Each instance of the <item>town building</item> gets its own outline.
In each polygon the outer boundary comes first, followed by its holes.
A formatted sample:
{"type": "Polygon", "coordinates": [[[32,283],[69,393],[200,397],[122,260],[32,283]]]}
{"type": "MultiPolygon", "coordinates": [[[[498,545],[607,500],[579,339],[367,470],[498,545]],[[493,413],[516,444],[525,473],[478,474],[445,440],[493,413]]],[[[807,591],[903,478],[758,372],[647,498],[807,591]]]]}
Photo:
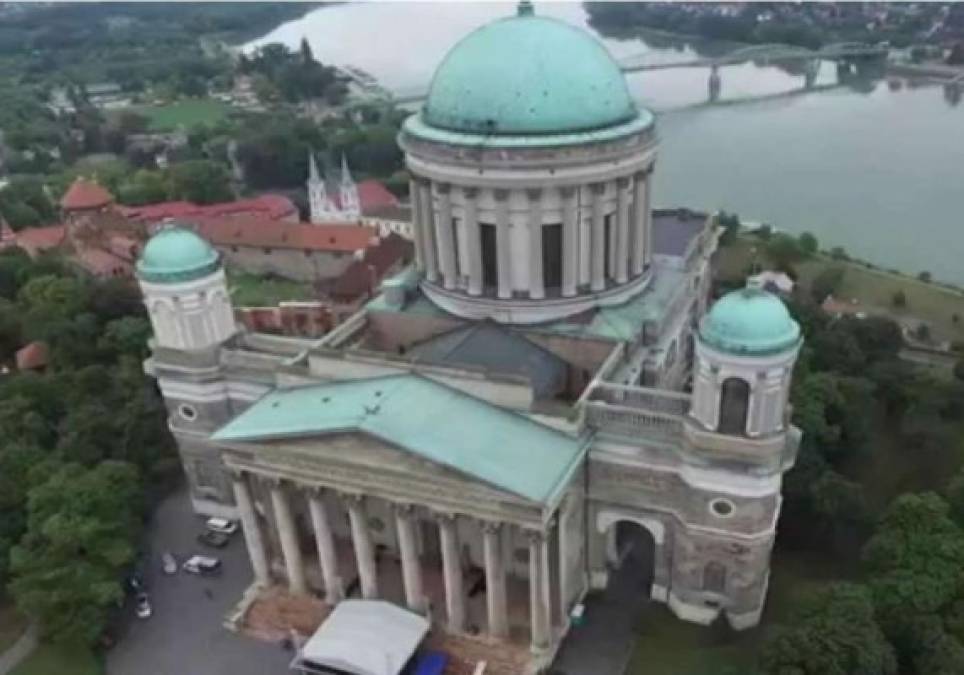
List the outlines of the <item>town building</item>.
{"type": "Polygon", "coordinates": [[[155,332],[146,368],[162,390],[197,512],[240,518],[257,588],[276,584],[335,603],[351,592],[395,602],[430,618],[437,629],[530,653],[532,669],[545,668],[564,639],[575,607],[617,573],[638,573],[641,591],[683,619],[707,624],[722,616],[737,630],[757,624],[764,606],[783,475],[794,463],[801,433],[788,420],[791,373],[801,345],[801,331],[779,298],[755,286],[731,292],[706,311],[718,232],[714,218],[652,209],[657,140],[654,115],[633,102],[621,71],[602,45],[578,28],[538,15],[523,1],[516,14],[475,30],[452,48],[437,69],[426,102],[403,126],[399,139],[411,177],[415,263],[381,284],[381,293],[320,340],[278,338],[241,330],[234,321],[219,253],[188,228],[162,228],[144,247],[137,273],[155,332]]]}

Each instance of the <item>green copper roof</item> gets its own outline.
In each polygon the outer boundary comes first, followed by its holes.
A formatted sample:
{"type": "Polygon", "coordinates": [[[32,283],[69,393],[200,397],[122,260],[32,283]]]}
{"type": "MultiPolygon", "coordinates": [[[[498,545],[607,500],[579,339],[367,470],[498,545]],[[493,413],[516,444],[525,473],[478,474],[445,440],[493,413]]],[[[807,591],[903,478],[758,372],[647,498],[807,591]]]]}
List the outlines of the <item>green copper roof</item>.
{"type": "Polygon", "coordinates": [[[417,375],[405,374],[378,378],[272,391],[212,436],[214,441],[247,441],[353,431],[364,432],[429,460],[533,501],[545,504],[550,500],[584,454],[586,442],[417,375]]]}
{"type": "Polygon", "coordinates": [[[701,322],[700,335],[705,342],[721,350],[737,354],[760,355],[786,350],[796,345],[800,338],[800,326],[793,320],[783,302],[777,296],[760,289],[746,288],[729,293],[717,301],[701,322]]]}
{"type": "Polygon", "coordinates": [[[495,21],[473,31],[452,48],[435,72],[422,114],[425,125],[458,132],[504,135],[559,134],[595,130],[625,123],[637,117],[637,108],[629,93],[623,73],[603,45],[584,31],[557,20],[533,15],[530,8],[522,8],[518,15],[495,21]]]}
{"type": "Polygon", "coordinates": [[[148,241],[137,263],[137,273],[139,278],[146,281],[164,283],[194,280],[207,275],[218,269],[220,262],[219,255],[211,245],[193,231],[182,226],[174,225],[163,227],[148,241]]]}

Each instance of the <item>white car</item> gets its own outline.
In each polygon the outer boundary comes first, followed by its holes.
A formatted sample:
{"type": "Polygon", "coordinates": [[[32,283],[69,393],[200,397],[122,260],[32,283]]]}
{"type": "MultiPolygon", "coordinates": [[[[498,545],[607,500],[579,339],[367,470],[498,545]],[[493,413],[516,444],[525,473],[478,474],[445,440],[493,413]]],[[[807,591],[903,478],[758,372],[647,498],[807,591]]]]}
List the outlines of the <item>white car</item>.
{"type": "Polygon", "coordinates": [[[238,527],[237,523],[233,521],[224,518],[212,517],[206,521],[206,528],[211,531],[228,535],[232,535],[237,531],[238,527]]]}
{"type": "Polygon", "coordinates": [[[221,571],[221,562],[218,558],[200,555],[195,555],[190,558],[182,565],[182,569],[186,572],[198,575],[207,576],[219,575],[221,571]]]}
{"type": "Polygon", "coordinates": [[[145,593],[139,593],[136,598],[136,616],[141,619],[146,619],[152,617],[152,607],[148,595],[145,593]]]}
{"type": "Polygon", "coordinates": [[[176,574],[178,569],[177,561],[173,554],[169,552],[164,552],[162,555],[162,567],[165,574],[170,575],[176,574]]]}

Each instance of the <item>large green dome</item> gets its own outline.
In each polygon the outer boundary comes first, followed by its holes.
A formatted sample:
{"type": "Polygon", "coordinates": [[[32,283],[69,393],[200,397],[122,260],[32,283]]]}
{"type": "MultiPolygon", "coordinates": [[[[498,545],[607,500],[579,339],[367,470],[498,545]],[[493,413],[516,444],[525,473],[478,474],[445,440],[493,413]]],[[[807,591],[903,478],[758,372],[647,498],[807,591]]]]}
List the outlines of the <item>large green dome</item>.
{"type": "Polygon", "coordinates": [[[776,296],[764,290],[750,287],[731,292],[719,299],[701,322],[700,336],[703,341],[718,349],[735,354],[760,355],[781,351],[794,347],[800,339],[800,327],[792,318],[783,302],[776,296]]]}
{"type": "Polygon", "coordinates": [[[560,134],[601,129],[631,121],[639,113],[630,95],[622,71],[603,45],[584,31],[557,20],[533,15],[527,4],[521,3],[519,15],[495,21],[470,33],[452,48],[435,72],[422,113],[422,121],[428,126],[457,132],[510,135],[560,134]]]}
{"type": "Polygon", "coordinates": [[[206,241],[193,231],[181,225],[166,225],[149,239],[137,263],[137,274],[142,280],[162,283],[194,280],[210,274],[220,266],[220,259],[216,250],[206,241]]]}

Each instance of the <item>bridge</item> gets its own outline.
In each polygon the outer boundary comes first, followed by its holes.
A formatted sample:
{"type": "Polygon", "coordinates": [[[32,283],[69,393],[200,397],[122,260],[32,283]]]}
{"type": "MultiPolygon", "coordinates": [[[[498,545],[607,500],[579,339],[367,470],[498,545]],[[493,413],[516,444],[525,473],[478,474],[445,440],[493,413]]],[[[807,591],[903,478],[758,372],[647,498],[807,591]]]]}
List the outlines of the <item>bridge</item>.
{"type": "MultiPolygon", "coordinates": [[[[831,44],[815,50],[783,44],[767,44],[747,46],[717,57],[702,57],[679,61],[652,63],[646,63],[651,57],[651,53],[643,53],[622,57],[617,60],[623,72],[627,73],[681,68],[710,68],[712,73],[711,78],[717,77],[716,72],[720,67],[758,60],[770,62],[804,61],[814,64],[821,60],[843,60],[867,57],[885,57],[889,51],[886,47],[861,43],[850,42],[831,44]]],[[[427,93],[427,87],[413,87],[393,92],[393,101],[401,105],[414,103],[423,100],[427,93]]],[[[811,79],[815,76],[815,71],[811,69],[806,76],[811,79]]],[[[716,85],[711,81],[711,89],[716,85]]]]}

